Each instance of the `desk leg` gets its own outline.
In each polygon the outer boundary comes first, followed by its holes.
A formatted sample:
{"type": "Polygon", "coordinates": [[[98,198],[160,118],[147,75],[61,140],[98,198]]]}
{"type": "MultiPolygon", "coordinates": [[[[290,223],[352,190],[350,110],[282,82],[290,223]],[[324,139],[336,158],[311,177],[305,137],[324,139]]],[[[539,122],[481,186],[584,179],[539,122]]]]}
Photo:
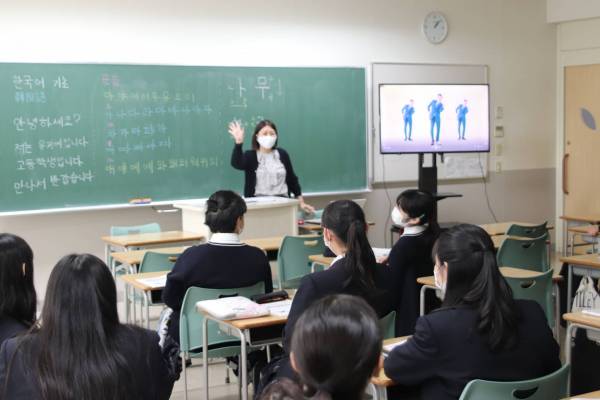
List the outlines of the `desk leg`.
{"type": "Polygon", "coordinates": [[[248,382],[247,359],[247,346],[245,336],[243,332],[239,331],[240,336],[241,348],[241,354],[242,376],[242,400],[248,400],[248,382]]]}
{"type": "MultiPolygon", "coordinates": [[[[572,349],[572,335],[576,332],[577,326],[571,323],[568,323],[567,326],[565,340],[565,363],[571,365],[572,349]]],[[[567,395],[570,395],[571,373],[569,373],[569,378],[567,382],[567,395]]]]}
{"type": "Polygon", "coordinates": [[[437,288],[433,286],[427,285],[422,285],[421,289],[420,290],[420,316],[426,315],[425,314],[425,293],[427,289],[429,289],[436,290],[437,288]]]}
{"type": "Polygon", "coordinates": [[[560,325],[561,314],[560,316],[560,289],[558,283],[554,283],[555,297],[555,327],[554,325],[555,333],[555,337],[558,341],[559,339],[560,325]]]}
{"type": "Polygon", "coordinates": [[[568,266],[567,293],[567,297],[566,302],[567,306],[566,311],[567,313],[571,312],[572,302],[572,295],[573,273],[573,267],[570,263],[568,266]]]}
{"type": "Polygon", "coordinates": [[[125,307],[125,319],[126,323],[130,323],[130,310],[129,306],[130,306],[129,302],[130,292],[130,285],[127,283],[125,283],[125,297],[124,301],[125,307]]]}
{"type": "Polygon", "coordinates": [[[146,329],[150,329],[150,317],[149,313],[151,298],[151,291],[146,291],[144,292],[145,304],[146,324],[146,329]]]}
{"type": "Polygon", "coordinates": [[[373,400],[387,400],[387,391],[386,387],[376,385],[370,382],[369,387],[372,397],[373,400]]]}
{"type": "Polygon", "coordinates": [[[208,346],[208,330],[207,328],[208,324],[208,320],[205,315],[203,320],[202,329],[202,348],[203,370],[204,374],[203,375],[203,381],[205,392],[205,399],[208,400],[209,398],[209,381],[208,350],[207,352],[208,346]]]}

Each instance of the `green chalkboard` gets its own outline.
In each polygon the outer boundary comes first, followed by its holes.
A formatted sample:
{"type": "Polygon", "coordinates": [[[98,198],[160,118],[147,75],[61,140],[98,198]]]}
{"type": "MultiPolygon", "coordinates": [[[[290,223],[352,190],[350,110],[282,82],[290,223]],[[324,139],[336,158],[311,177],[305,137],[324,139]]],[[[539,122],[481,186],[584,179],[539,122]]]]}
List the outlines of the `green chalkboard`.
{"type": "Polygon", "coordinates": [[[246,129],[245,148],[249,148],[251,133],[256,122],[267,117],[278,125],[280,146],[289,152],[304,193],[359,190],[367,187],[367,154],[364,68],[291,68],[73,64],[41,64],[1,63],[0,68],[0,106],[2,145],[0,149],[0,212],[121,204],[137,197],[150,197],[154,202],[205,197],[224,187],[243,192],[243,172],[235,170],[229,165],[233,142],[227,131],[227,123],[235,118],[243,121],[246,129]]]}

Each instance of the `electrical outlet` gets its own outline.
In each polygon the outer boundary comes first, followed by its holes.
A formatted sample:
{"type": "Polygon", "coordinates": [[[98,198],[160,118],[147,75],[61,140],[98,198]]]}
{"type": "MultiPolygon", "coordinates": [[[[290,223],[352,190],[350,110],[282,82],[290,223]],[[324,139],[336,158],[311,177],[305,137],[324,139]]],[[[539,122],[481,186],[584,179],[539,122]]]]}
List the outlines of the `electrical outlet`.
{"type": "Polygon", "coordinates": [[[499,124],[496,124],[494,132],[494,137],[499,137],[497,138],[504,137],[504,129],[503,125],[499,124]]]}
{"type": "Polygon", "coordinates": [[[496,109],[496,119],[503,119],[504,114],[504,110],[502,106],[497,106],[496,109]]]}
{"type": "Polygon", "coordinates": [[[497,156],[501,156],[503,152],[503,145],[500,143],[499,143],[495,145],[495,155],[497,156]]]}
{"type": "Polygon", "coordinates": [[[502,171],[502,163],[500,161],[496,161],[496,167],[495,169],[496,173],[501,173],[502,171]]]}

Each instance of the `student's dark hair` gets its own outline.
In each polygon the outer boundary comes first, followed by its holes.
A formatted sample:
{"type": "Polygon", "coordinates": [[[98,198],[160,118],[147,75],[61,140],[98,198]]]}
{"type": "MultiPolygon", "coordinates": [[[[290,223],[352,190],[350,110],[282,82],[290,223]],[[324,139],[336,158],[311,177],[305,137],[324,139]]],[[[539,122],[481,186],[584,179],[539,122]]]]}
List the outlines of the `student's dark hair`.
{"type": "Polygon", "coordinates": [[[35,322],[37,299],[34,285],[33,274],[33,254],[32,250],[25,240],[18,236],[8,233],[0,233],[0,316],[10,317],[30,327],[35,322]]]}
{"type": "Polygon", "coordinates": [[[288,378],[280,378],[282,379],[277,379],[268,384],[260,395],[259,400],[305,400],[302,389],[299,384],[288,378]]]}
{"type": "MultiPolygon", "coordinates": [[[[252,138],[252,149],[257,150],[261,147],[257,140],[258,133],[266,126],[270,127],[274,130],[278,137],[279,135],[276,125],[272,121],[268,120],[261,120],[255,127],[254,132],[252,138]]],[[[277,139],[274,145],[273,148],[274,150],[277,146],[277,144],[278,140],[277,139]]]]}
{"type": "Polygon", "coordinates": [[[212,233],[231,233],[235,231],[237,220],[246,213],[247,209],[245,201],[235,192],[228,190],[221,190],[212,194],[206,203],[205,223],[210,229],[212,233]]]}
{"type": "Polygon", "coordinates": [[[332,231],[346,245],[345,262],[345,266],[350,270],[350,277],[345,284],[348,285],[354,284],[364,293],[371,293],[375,288],[372,269],[376,264],[375,256],[367,237],[367,224],[364,213],[360,206],[356,203],[350,200],[339,200],[331,203],[325,207],[322,216],[322,226],[332,231]]]}
{"type": "Polygon", "coordinates": [[[122,335],[117,334],[121,327],[117,312],[117,300],[115,283],[109,270],[104,262],[95,256],[88,254],[72,254],[64,257],[56,264],[49,278],[47,292],[41,317],[42,321],[41,327],[35,328],[31,334],[24,337],[19,346],[23,346],[25,362],[32,366],[33,374],[37,377],[42,400],[70,400],[81,399],[92,400],[136,398],[138,394],[134,392],[132,372],[121,349],[134,343],[121,343],[122,335]]]}
{"type": "Polygon", "coordinates": [[[306,310],[298,320],[293,334],[291,351],[301,380],[314,394],[312,398],[322,400],[358,400],[362,398],[366,386],[378,363],[382,348],[382,335],[376,313],[362,298],[348,295],[332,295],[317,301],[306,310]]]}
{"type": "Polygon", "coordinates": [[[413,189],[408,189],[399,194],[396,200],[397,206],[412,219],[415,218],[419,218],[419,225],[428,225],[428,230],[436,236],[439,234],[440,229],[434,214],[435,200],[429,192],[413,189]]]}
{"type": "Polygon", "coordinates": [[[487,338],[488,345],[492,351],[499,351],[513,347],[516,343],[519,314],[509,285],[501,274],[497,264],[494,245],[489,235],[481,227],[467,224],[461,224],[444,231],[440,235],[433,249],[433,254],[439,261],[448,265],[446,291],[442,306],[449,307],[460,305],[468,305],[474,307],[478,312],[477,325],[478,332],[487,338]]]}

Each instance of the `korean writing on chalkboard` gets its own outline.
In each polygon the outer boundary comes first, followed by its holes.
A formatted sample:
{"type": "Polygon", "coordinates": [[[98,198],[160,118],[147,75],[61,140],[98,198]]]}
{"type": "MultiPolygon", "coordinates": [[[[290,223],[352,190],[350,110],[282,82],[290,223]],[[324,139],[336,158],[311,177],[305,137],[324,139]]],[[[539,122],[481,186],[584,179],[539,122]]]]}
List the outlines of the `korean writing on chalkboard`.
{"type": "Polygon", "coordinates": [[[159,172],[164,172],[169,170],[180,169],[194,168],[198,169],[203,168],[214,168],[222,166],[223,162],[217,157],[189,157],[187,158],[176,158],[129,162],[122,161],[120,162],[115,162],[111,158],[104,168],[109,176],[114,176],[134,174],[138,175],[144,172],[145,173],[153,174],[159,172]]]}
{"type": "Polygon", "coordinates": [[[55,117],[45,116],[34,117],[18,116],[13,119],[13,124],[16,130],[20,132],[25,131],[34,131],[40,129],[46,129],[56,127],[64,128],[67,127],[71,127],[78,124],[81,120],[81,114],[71,114],[69,115],[63,115],[55,117]]]}
{"type": "Polygon", "coordinates": [[[17,170],[24,170],[47,169],[58,169],[75,166],[80,167],[84,165],[80,155],[75,156],[59,156],[45,157],[29,158],[17,160],[17,170]]]}
{"type": "Polygon", "coordinates": [[[92,183],[95,177],[91,170],[80,172],[74,172],[58,174],[53,174],[46,177],[40,178],[20,179],[13,182],[13,187],[16,195],[22,195],[28,192],[45,191],[52,187],[70,186],[82,183],[92,183]]]}
{"type": "Polygon", "coordinates": [[[189,92],[149,91],[145,92],[121,90],[117,91],[109,90],[105,90],[103,94],[104,99],[110,102],[120,103],[133,101],[136,102],[144,102],[165,103],[174,101],[175,102],[187,102],[196,103],[196,97],[194,93],[189,92]]]}
{"type": "Polygon", "coordinates": [[[87,148],[89,143],[85,135],[80,137],[66,137],[54,139],[40,139],[38,142],[38,148],[40,151],[49,150],[58,150],[74,148],[87,148]]]}

